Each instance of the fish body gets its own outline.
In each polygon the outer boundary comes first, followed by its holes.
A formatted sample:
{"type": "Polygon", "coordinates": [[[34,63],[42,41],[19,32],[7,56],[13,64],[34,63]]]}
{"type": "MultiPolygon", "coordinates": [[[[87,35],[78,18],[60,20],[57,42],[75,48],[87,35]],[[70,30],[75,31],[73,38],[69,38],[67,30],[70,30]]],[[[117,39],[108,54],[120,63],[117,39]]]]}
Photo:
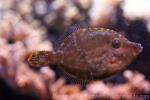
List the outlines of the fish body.
{"type": "Polygon", "coordinates": [[[42,66],[50,64],[55,64],[60,66],[62,70],[70,75],[75,78],[81,80],[97,80],[106,78],[119,72],[125,69],[132,61],[142,50],[142,46],[138,43],[131,42],[128,40],[123,36],[117,32],[112,30],[101,28],[81,28],[73,32],[63,40],[57,51],[38,51],[31,54],[28,59],[29,63],[33,66],[42,66]]]}

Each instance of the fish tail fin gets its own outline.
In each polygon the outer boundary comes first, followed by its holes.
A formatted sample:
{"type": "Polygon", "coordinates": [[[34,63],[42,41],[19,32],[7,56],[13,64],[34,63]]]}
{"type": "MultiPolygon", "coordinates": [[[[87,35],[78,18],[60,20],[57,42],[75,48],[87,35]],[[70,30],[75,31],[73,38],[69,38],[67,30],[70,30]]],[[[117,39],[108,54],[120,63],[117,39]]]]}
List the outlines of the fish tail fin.
{"type": "Polygon", "coordinates": [[[38,67],[45,66],[51,64],[55,64],[56,60],[55,56],[55,52],[51,51],[39,51],[35,52],[31,53],[32,54],[28,57],[28,61],[31,66],[38,67]]]}

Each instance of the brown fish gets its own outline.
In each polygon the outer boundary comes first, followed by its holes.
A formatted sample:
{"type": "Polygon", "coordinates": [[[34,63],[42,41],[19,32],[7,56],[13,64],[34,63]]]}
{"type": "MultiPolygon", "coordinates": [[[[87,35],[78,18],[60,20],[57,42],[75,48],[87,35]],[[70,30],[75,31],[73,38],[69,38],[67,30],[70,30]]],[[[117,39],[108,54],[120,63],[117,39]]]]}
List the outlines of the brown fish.
{"type": "Polygon", "coordinates": [[[64,39],[60,46],[58,50],[54,51],[38,51],[33,53],[29,56],[28,61],[32,66],[37,66],[37,67],[46,65],[51,64],[55,64],[59,65],[62,69],[64,71],[73,77],[80,80],[94,80],[103,79],[121,71],[125,69],[138,54],[142,51],[142,47],[141,44],[131,42],[125,38],[125,37],[118,33],[112,30],[101,28],[80,28],[72,33],[64,39]]]}

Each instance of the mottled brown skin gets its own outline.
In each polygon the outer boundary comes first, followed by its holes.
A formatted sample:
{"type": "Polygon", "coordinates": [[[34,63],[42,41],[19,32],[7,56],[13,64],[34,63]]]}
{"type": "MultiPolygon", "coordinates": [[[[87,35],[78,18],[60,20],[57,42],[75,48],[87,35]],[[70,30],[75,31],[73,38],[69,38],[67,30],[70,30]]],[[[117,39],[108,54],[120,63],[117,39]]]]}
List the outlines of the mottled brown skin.
{"type": "Polygon", "coordinates": [[[32,54],[30,56],[28,59],[29,63],[33,66],[42,66],[50,64],[56,64],[61,66],[62,70],[63,70],[68,73],[73,77],[80,80],[94,80],[103,79],[121,71],[125,69],[136,56],[142,51],[142,47],[140,44],[131,42],[125,38],[125,37],[118,33],[112,30],[100,28],[81,28],[74,32],[64,39],[64,40],[57,51],[39,51],[32,54]]]}

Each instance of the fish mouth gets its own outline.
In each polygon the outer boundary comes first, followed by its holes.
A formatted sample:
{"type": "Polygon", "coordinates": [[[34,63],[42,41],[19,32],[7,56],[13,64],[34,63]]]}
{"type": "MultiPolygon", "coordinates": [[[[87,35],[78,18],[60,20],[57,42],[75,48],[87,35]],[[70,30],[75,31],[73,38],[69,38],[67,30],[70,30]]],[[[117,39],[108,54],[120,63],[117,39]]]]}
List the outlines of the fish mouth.
{"type": "Polygon", "coordinates": [[[143,50],[143,48],[141,44],[139,43],[137,43],[137,46],[139,50],[139,52],[140,54],[143,50]]]}
{"type": "Polygon", "coordinates": [[[131,42],[131,48],[133,52],[133,56],[136,56],[143,51],[143,48],[141,44],[139,43],[135,43],[131,42]]]}
{"type": "Polygon", "coordinates": [[[134,49],[139,53],[141,53],[143,50],[143,48],[141,44],[139,43],[134,43],[134,49]]]}

